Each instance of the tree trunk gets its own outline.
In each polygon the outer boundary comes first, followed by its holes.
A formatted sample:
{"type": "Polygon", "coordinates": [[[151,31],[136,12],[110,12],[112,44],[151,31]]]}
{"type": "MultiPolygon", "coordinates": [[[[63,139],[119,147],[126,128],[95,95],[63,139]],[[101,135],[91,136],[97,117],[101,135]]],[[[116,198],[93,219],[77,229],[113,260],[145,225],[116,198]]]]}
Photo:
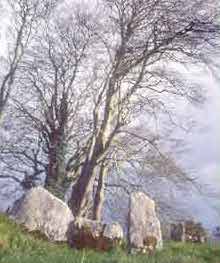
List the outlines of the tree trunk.
{"type": "MultiPolygon", "coordinates": [[[[113,137],[114,137],[117,125],[117,119],[115,114],[117,113],[116,100],[117,102],[117,94],[114,93],[114,86],[111,80],[109,86],[106,96],[106,102],[104,116],[100,128],[96,130],[96,134],[93,135],[93,139],[85,159],[81,167],[77,172],[78,179],[72,188],[72,192],[71,197],[69,201],[69,205],[75,217],[76,216],[84,216],[85,214],[88,198],[93,188],[94,181],[96,177],[96,169],[101,158],[104,159],[109,147],[110,147],[113,137]]],[[[102,206],[100,202],[100,207],[98,204],[96,209],[100,210],[102,206]]],[[[97,205],[99,202],[97,200],[97,205]]]]}
{"type": "Polygon", "coordinates": [[[49,127],[50,133],[48,136],[49,145],[47,151],[48,149],[48,164],[46,180],[45,185],[50,187],[51,186],[56,188],[56,186],[62,186],[66,174],[65,169],[65,130],[68,120],[67,100],[66,93],[63,93],[60,104],[58,104],[57,99],[57,94],[55,89],[53,97],[51,99],[51,105],[45,113],[45,119],[49,127]],[[56,114],[53,113],[56,112],[56,114]]]}
{"type": "Polygon", "coordinates": [[[78,179],[76,183],[73,186],[70,200],[69,201],[69,205],[75,217],[76,216],[84,216],[87,214],[88,206],[88,200],[90,200],[90,193],[92,192],[93,188],[93,183],[96,175],[95,170],[95,165],[92,161],[88,160],[83,164],[83,166],[80,170],[78,179]]]}
{"type": "Polygon", "coordinates": [[[48,151],[48,163],[46,179],[45,184],[46,187],[51,188],[50,191],[58,187],[56,186],[61,186],[63,181],[65,177],[65,171],[64,150],[64,144],[63,137],[64,139],[63,131],[58,130],[55,130],[50,136],[50,145],[48,151]]]}
{"type": "Polygon", "coordinates": [[[96,190],[95,199],[94,197],[93,215],[93,220],[96,220],[101,221],[103,205],[104,205],[104,188],[105,178],[107,174],[108,170],[107,166],[103,163],[102,164],[100,168],[98,181],[98,185],[96,190]]]}
{"type": "Polygon", "coordinates": [[[58,175],[58,169],[59,171],[56,153],[56,149],[51,149],[49,150],[48,159],[48,166],[46,180],[46,186],[50,186],[50,185],[55,183],[57,181],[58,175]]]}
{"type": "Polygon", "coordinates": [[[91,202],[91,192],[93,191],[93,187],[96,176],[97,175],[96,170],[98,164],[97,163],[99,159],[104,153],[103,145],[102,144],[102,140],[100,140],[100,137],[96,137],[98,138],[93,138],[93,140],[92,144],[91,144],[84,161],[81,167],[76,171],[78,179],[76,183],[73,186],[70,200],[69,201],[69,205],[75,217],[76,216],[85,216],[87,212],[88,208],[88,203],[89,199],[91,202]]]}

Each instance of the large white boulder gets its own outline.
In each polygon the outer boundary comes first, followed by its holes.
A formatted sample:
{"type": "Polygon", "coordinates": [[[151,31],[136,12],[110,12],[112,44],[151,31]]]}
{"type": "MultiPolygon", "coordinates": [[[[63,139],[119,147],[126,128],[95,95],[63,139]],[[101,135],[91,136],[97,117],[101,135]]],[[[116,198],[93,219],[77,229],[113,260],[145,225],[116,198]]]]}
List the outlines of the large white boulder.
{"type": "Polygon", "coordinates": [[[18,201],[16,203],[11,213],[11,217],[19,224],[24,225],[27,230],[31,232],[34,231],[38,231],[46,236],[49,240],[54,241],[67,241],[68,239],[69,228],[74,219],[71,211],[67,205],[59,199],[42,187],[37,187],[30,190],[18,201]]]}
{"type": "Polygon", "coordinates": [[[156,249],[162,249],[162,238],[161,227],[160,222],[156,214],[155,207],[155,202],[151,199],[145,194],[141,192],[136,192],[131,194],[130,200],[129,215],[129,238],[130,248],[132,252],[150,252],[156,249]]]}

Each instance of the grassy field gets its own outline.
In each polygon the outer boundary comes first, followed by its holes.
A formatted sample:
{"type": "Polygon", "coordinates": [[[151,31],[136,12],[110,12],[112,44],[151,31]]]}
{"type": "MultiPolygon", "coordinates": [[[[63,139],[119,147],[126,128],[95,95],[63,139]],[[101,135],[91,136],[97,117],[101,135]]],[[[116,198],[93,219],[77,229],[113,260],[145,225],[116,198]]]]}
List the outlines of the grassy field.
{"type": "Polygon", "coordinates": [[[164,250],[157,253],[153,256],[142,255],[136,256],[127,255],[126,252],[120,249],[106,253],[100,253],[86,250],[82,251],[74,250],[63,244],[53,244],[49,243],[37,234],[33,235],[28,234],[23,230],[9,220],[4,216],[0,214],[0,263],[220,263],[220,247],[213,247],[206,245],[195,245],[176,243],[172,243],[166,244],[164,250]]]}

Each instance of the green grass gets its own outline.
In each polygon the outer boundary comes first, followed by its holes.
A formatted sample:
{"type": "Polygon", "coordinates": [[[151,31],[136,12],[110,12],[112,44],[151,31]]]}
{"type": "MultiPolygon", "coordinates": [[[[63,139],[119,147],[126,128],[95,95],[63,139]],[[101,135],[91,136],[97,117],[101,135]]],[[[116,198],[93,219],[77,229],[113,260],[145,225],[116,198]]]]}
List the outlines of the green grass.
{"type": "Polygon", "coordinates": [[[2,215],[0,215],[0,263],[220,263],[220,247],[213,247],[206,245],[198,245],[175,243],[166,244],[164,250],[157,252],[154,256],[140,255],[133,256],[127,255],[125,251],[118,249],[105,254],[87,250],[79,251],[69,248],[66,244],[56,244],[48,243],[43,237],[36,233],[34,234],[29,234],[25,232],[25,230],[15,224],[2,215]]]}

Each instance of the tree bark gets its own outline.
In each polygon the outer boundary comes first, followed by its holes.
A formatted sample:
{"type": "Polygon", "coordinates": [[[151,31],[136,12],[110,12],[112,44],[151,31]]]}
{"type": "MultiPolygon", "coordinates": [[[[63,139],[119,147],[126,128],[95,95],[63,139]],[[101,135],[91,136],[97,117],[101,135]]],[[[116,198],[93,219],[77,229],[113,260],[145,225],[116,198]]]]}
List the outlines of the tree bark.
{"type": "Polygon", "coordinates": [[[51,132],[48,136],[49,145],[48,148],[48,166],[46,180],[45,184],[48,186],[56,187],[56,183],[57,184],[61,185],[64,179],[66,174],[65,167],[65,128],[68,121],[68,116],[66,96],[64,93],[59,106],[56,101],[52,103],[55,110],[51,107],[46,114],[45,118],[50,128],[51,132]],[[60,123],[56,128],[56,122],[60,123]],[[57,113],[54,116],[54,110],[57,113]]]}
{"type": "Polygon", "coordinates": [[[73,186],[70,200],[69,201],[69,205],[75,217],[76,216],[85,216],[87,211],[88,198],[90,197],[90,194],[93,188],[93,183],[96,176],[95,169],[96,171],[96,161],[98,156],[94,153],[94,149],[91,154],[91,158],[87,155],[86,159],[83,163],[82,167],[80,167],[76,173],[78,173],[78,179],[76,183],[73,186]]]}
{"type": "MultiPolygon", "coordinates": [[[[81,167],[76,173],[78,178],[77,182],[73,185],[71,197],[69,201],[69,205],[75,217],[76,216],[84,216],[87,209],[86,207],[89,194],[92,191],[94,182],[96,175],[96,169],[98,165],[98,162],[105,159],[105,155],[107,152],[115,135],[116,131],[118,125],[116,116],[117,110],[116,103],[117,99],[117,95],[114,91],[114,87],[115,81],[110,80],[108,89],[107,87],[105,102],[104,118],[101,122],[100,128],[96,130],[91,144],[85,159],[82,163],[81,167]]],[[[101,204],[100,207],[97,209],[101,209],[101,204]]]]}
{"type": "Polygon", "coordinates": [[[108,171],[108,169],[107,165],[104,164],[104,161],[101,165],[99,173],[98,184],[96,191],[95,198],[94,197],[93,215],[93,220],[96,220],[101,221],[102,213],[104,202],[104,187],[105,179],[107,175],[108,171]]]}
{"type": "Polygon", "coordinates": [[[48,165],[46,178],[45,185],[47,187],[56,187],[57,184],[61,185],[63,180],[65,177],[65,172],[64,151],[64,140],[63,142],[64,134],[64,130],[55,130],[50,136],[50,145],[48,151],[48,165]]]}

